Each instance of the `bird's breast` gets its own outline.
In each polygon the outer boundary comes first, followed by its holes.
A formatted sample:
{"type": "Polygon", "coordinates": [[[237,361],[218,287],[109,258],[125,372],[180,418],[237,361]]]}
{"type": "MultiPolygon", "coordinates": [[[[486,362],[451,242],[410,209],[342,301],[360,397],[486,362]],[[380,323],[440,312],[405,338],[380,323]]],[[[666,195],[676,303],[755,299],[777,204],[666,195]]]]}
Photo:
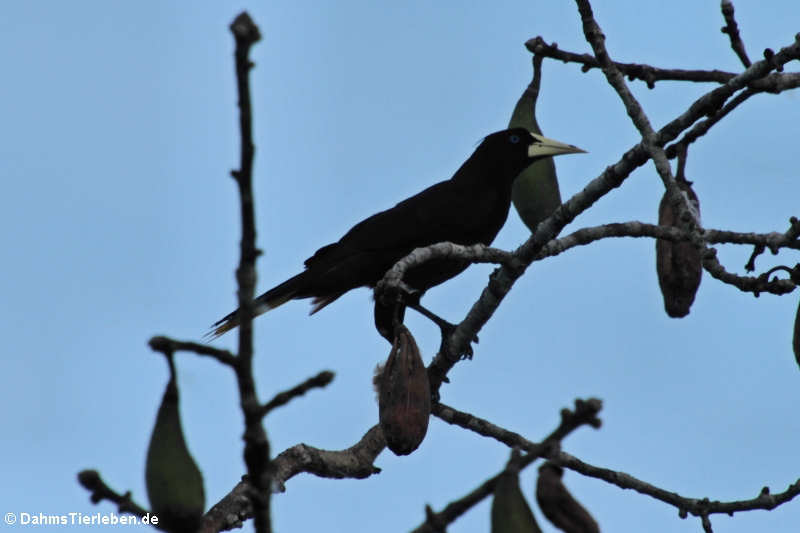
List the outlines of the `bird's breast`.
{"type": "Polygon", "coordinates": [[[473,199],[469,204],[465,203],[461,211],[462,222],[468,230],[464,234],[464,240],[458,244],[470,245],[479,243],[487,245],[491,244],[507,220],[511,202],[511,191],[509,186],[508,191],[500,189],[489,189],[481,193],[477,202],[473,199]]]}

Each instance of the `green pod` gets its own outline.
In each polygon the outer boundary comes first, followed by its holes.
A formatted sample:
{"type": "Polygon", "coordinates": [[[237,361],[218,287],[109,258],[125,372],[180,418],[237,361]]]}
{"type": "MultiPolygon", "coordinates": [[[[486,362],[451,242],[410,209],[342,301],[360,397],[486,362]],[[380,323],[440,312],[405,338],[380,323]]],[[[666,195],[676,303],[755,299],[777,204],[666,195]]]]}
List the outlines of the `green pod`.
{"type": "Polygon", "coordinates": [[[499,477],[495,486],[494,495],[491,508],[491,533],[542,533],[529,505],[524,497],[519,484],[519,472],[510,465],[499,477]]]}
{"type": "Polygon", "coordinates": [[[799,366],[800,364],[800,303],[798,303],[798,308],[796,314],[794,325],[793,338],[793,349],[796,360],[799,366]]]}
{"type": "MultiPolygon", "coordinates": [[[[532,233],[540,222],[550,216],[561,203],[561,197],[554,162],[552,156],[536,161],[529,166],[515,179],[512,189],[512,197],[513,203],[519,215],[532,233]]],[[[535,118],[536,103],[539,90],[539,78],[536,65],[534,65],[534,78],[518,100],[509,123],[509,128],[516,127],[525,128],[534,133],[543,134],[535,118]]]]}
{"type": "Polygon", "coordinates": [[[152,512],[158,517],[160,528],[172,532],[187,532],[196,530],[202,517],[205,505],[205,498],[202,474],[188,449],[184,436],[180,419],[178,390],[175,378],[174,366],[170,358],[171,376],[166,388],[158,413],[148,449],[146,464],[146,485],[152,512]]]}

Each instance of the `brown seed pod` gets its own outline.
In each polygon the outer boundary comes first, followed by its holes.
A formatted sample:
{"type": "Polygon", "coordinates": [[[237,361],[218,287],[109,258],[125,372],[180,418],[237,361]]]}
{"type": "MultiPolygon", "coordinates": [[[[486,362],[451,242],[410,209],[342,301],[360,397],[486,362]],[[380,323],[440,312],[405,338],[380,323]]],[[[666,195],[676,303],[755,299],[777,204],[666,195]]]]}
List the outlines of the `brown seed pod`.
{"type": "MultiPolygon", "coordinates": [[[[685,241],[675,242],[657,239],[656,244],[657,273],[666,311],[670,317],[679,318],[688,315],[700,283],[702,274],[701,251],[690,242],[685,241]]],[[[659,206],[659,225],[666,226],[679,226],[678,216],[669,201],[667,192],[665,192],[659,206]]],[[[699,216],[699,201],[689,182],[684,179],[676,179],[677,184],[681,191],[688,196],[691,208],[695,209],[699,216]]]]}
{"type": "Polygon", "coordinates": [[[563,469],[557,465],[548,462],[539,468],[539,477],[537,482],[536,495],[537,501],[544,515],[558,528],[568,533],[599,533],[600,529],[597,523],[589,513],[569,492],[562,481],[563,469]]]}
{"type": "Polygon", "coordinates": [[[379,404],[379,420],[389,449],[397,455],[406,455],[412,453],[420,444],[426,435],[431,408],[431,402],[429,380],[417,345],[409,330],[401,324],[396,327],[394,341],[389,357],[384,366],[377,369],[374,381],[378,394],[379,404]]]}

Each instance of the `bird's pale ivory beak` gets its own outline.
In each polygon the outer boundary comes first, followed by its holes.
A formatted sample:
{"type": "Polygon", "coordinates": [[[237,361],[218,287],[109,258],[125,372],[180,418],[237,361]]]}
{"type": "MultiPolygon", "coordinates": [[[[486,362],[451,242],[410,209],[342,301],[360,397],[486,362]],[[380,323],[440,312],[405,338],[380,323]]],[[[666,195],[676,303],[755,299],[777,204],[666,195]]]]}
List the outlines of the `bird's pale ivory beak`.
{"type": "Polygon", "coordinates": [[[547,138],[538,134],[531,132],[534,141],[528,146],[528,156],[532,158],[534,157],[551,156],[572,153],[585,153],[587,152],[573,145],[565,144],[555,140],[547,138]]]}

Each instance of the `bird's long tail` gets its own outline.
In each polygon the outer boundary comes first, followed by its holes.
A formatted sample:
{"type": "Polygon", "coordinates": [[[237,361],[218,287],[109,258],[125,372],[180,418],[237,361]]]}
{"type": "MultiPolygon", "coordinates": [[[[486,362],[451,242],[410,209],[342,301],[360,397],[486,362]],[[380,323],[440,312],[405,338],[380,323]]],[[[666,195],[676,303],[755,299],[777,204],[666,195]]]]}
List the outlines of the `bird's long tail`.
{"type": "MultiPolygon", "coordinates": [[[[254,316],[260,315],[283,304],[297,296],[298,292],[302,292],[307,282],[307,277],[308,271],[304,271],[271,289],[259,296],[254,301],[254,316]]],[[[210,339],[214,339],[236,327],[239,326],[240,322],[237,309],[216,322],[211,326],[212,330],[207,335],[210,339]]]]}

